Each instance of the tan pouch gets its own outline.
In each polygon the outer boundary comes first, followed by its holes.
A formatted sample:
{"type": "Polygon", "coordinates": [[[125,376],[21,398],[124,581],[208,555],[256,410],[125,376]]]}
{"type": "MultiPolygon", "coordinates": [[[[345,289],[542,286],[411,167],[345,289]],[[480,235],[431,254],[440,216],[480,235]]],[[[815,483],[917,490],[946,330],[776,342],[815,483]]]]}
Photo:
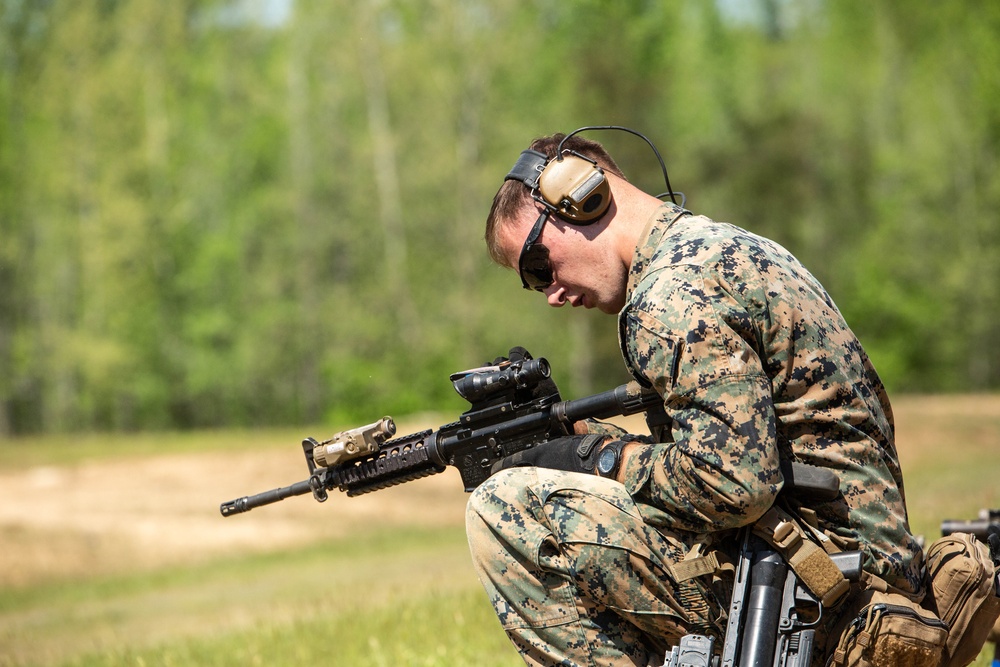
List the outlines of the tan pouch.
{"type": "Polygon", "coordinates": [[[934,615],[902,594],[873,590],[863,592],[871,599],[842,634],[830,664],[845,667],[939,667],[945,654],[948,631],[947,625],[934,615]]]}
{"type": "Polygon", "coordinates": [[[942,667],[963,667],[975,661],[1000,615],[1000,601],[995,588],[996,569],[990,556],[989,548],[973,535],[966,533],[955,533],[937,540],[927,550],[927,568],[931,583],[926,603],[949,628],[946,656],[942,667]]]}

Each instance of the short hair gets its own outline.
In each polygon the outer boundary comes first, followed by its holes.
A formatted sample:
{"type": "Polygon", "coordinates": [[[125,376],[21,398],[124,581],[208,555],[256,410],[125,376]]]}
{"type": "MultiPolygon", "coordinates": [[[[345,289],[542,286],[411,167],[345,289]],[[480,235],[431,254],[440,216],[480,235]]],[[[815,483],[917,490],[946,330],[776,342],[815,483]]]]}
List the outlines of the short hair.
{"type": "MultiPolygon", "coordinates": [[[[500,230],[515,218],[521,208],[532,203],[531,190],[522,182],[515,180],[507,180],[501,186],[495,196],[486,222],[485,239],[489,255],[492,261],[501,265],[506,263],[501,251],[499,242],[500,230]]],[[[592,159],[604,169],[624,179],[624,175],[601,144],[574,134],[562,144],[563,151],[570,150],[592,159]]],[[[542,153],[551,159],[555,156],[560,144],[566,136],[562,132],[537,138],[530,144],[529,149],[542,153]]]]}

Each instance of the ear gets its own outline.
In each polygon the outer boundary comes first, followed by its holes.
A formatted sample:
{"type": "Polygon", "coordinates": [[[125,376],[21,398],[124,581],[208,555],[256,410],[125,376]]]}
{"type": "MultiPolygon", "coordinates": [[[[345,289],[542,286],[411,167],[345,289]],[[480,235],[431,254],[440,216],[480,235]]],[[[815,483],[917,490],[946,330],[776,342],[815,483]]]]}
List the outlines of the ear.
{"type": "Polygon", "coordinates": [[[594,160],[573,151],[565,151],[560,155],[551,159],[541,152],[530,150],[524,150],[504,180],[516,180],[525,184],[531,191],[535,199],[555,212],[557,216],[573,224],[580,225],[591,225],[603,216],[611,202],[611,192],[605,172],[594,160]]]}

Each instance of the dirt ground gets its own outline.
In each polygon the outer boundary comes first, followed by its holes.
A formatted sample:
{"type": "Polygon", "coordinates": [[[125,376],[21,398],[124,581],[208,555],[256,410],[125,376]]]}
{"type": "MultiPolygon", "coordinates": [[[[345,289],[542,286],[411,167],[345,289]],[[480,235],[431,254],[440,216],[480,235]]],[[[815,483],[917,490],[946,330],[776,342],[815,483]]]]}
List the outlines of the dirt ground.
{"type": "MultiPolygon", "coordinates": [[[[224,501],[297,481],[306,476],[301,456],[294,448],[256,451],[237,458],[230,453],[211,452],[114,459],[0,472],[0,589],[62,579],[201,561],[239,552],[272,550],[350,534],[353,530],[374,525],[462,525],[466,497],[456,471],[450,469],[444,473],[395,488],[353,498],[335,492],[322,506],[306,495],[229,518],[220,517],[218,506],[224,501]]],[[[935,465],[959,449],[979,459],[992,477],[1000,472],[1000,396],[906,397],[895,400],[899,449],[905,468],[935,465]]],[[[971,503],[1000,505],[1000,485],[979,486],[971,503]]],[[[400,423],[401,433],[412,432],[426,425],[400,423]]],[[[920,493],[910,488],[911,498],[920,493]]]]}
{"type": "MultiPolygon", "coordinates": [[[[0,589],[71,578],[149,569],[203,561],[230,554],[276,550],[349,535],[354,531],[378,527],[463,525],[466,496],[456,469],[389,489],[352,498],[334,491],[323,505],[304,495],[224,519],[217,508],[223,502],[305,479],[306,467],[297,443],[285,448],[254,450],[239,456],[227,451],[110,459],[0,471],[0,589]]],[[[398,433],[410,433],[440,425],[400,420],[398,433]]],[[[619,422],[645,433],[640,416],[619,422]]]]}
{"type": "Polygon", "coordinates": [[[234,462],[230,454],[210,452],[95,461],[75,465],[35,467],[26,471],[0,472],[0,576],[0,588],[25,586],[43,581],[152,568],[201,561],[229,554],[286,548],[351,533],[358,526],[412,524],[433,525],[462,523],[465,495],[454,470],[401,487],[353,498],[334,492],[322,506],[307,495],[224,519],[218,509],[221,502],[299,481],[307,476],[300,452],[277,450],[255,452],[234,462]]]}

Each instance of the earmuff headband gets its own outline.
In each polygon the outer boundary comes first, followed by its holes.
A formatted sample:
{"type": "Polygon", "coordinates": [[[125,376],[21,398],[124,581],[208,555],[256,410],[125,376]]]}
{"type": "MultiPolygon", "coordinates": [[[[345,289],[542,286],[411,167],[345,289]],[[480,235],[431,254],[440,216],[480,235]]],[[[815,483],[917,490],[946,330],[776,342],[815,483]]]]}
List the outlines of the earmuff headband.
{"type": "Polygon", "coordinates": [[[524,150],[520,155],[517,161],[505,178],[505,180],[516,180],[523,183],[532,190],[537,189],[540,176],[548,161],[548,157],[540,152],[532,150],[524,150]]]}
{"type": "Polygon", "coordinates": [[[540,152],[532,150],[524,150],[504,180],[518,180],[530,189],[533,197],[563,219],[575,225],[589,225],[600,219],[611,204],[610,188],[604,171],[592,160],[574,151],[562,149],[568,139],[581,132],[596,130],[615,130],[627,132],[641,138],[652,150],[660,165],[667,191],[656,196],[661,199],[668,196],[677,205],[676,194],[681,196],[680,207],[684,206],[684,194],[672,190],[663,158],[653,143],[640,132],[621,126],[587,126],[576,130],[564,136],[557,148],[555,157],[550,158],[540,152]]]}

